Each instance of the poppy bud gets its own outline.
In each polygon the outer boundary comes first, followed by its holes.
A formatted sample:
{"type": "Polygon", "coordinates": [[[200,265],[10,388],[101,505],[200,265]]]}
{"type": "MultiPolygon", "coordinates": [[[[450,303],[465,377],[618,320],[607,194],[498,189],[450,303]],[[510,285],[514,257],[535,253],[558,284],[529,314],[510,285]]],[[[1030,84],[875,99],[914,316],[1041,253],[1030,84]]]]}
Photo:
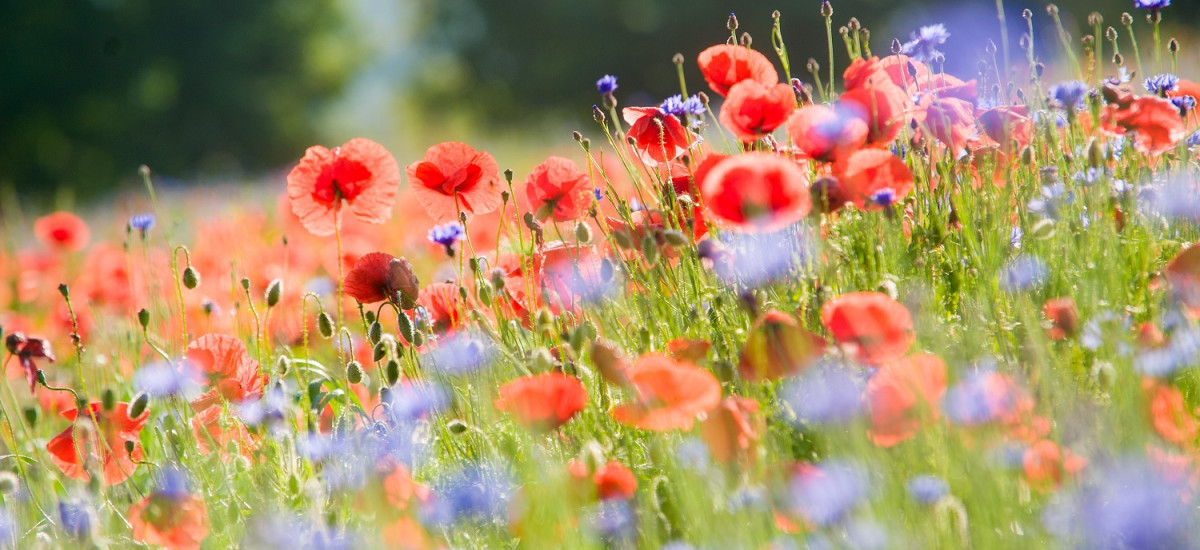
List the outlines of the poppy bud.
{"type": "MultiPolygon", "coordinates": [[[[523,216],[523,222],[526,226],[528,228],[536,233],[540,233],[542,230],[542,226],[534,216],[532,213],[526,212],[523,216]]],[[[545,206],[544,204],[543,207],[539,209],[538,216],[540,219],[544,219],[549,216],[548,212],[544,218],[541,211],[545,206]]]]}
{"type": "Polygon", "coordinates": [[[400,311],[397,316],[397,324],[400,335],[409,343],[415,343],[414,333],[412,321],[406,312],[400,311]]]}
{"type": "Polygon", "coordinates": [[[648,235],[643,238],[641,245],[642,252],[647,262],[651,265],[655,264],[657,262],[659,250],[656,240],[652,236],[648,235]]]}
{"type": "Polygon", "coordinates": [[[290,495],[299,495],[300,489],[299,481],[298,477],[294,474],[289,476],[287,486],[289,496],[290,495]]]}
{"type": "Polygon", "coordinates": [[[749,48],[752,46],[752,36],[748,33],[742,33],[739,41],[742,46],[749,48]]]}
{"type": "Polygon", "coordinates": [[[13,494],[19,487],[19,479],[13,472],[5,471],[0,473],[0,494],[5,495],[13,494]]]}
{"type": "Polygon", "coordinates": [[[1114,27],[1108,26],[1105,32],[1105,36],[1107,40],[1112,41],[1116,41],[1118,38],[1118,33],[1114,27]]]}
{"type": "Polygon", "coordinates": [[[536,373],[550,372],[554,367],[556,362],[550,352],[544,348],[539,348],[533,352],[532,360],[533,362],[533,371],[536,373]]]}
{"type": "Polygon", "coordinates": [[[378,362],[382,360],[387,354],[387,349],[386,345],[382,342],[375,344],[373,351],[373,361],[378,362]]]}
{"type": "Polygon", "coordinates": [[[1103,24],[1103,18],[1101,14],[1097,12],[1093,12],[1088,15],[1087,21],[1089,25],[1094,27],[1098,27],[1103,24]]]}
{"type": "Polygon", "coordinates": [[[69,299],[69,291],[68,286],[64,283],[60,283],[58,289],[61,295],[65,298],[69,299]]]}
{"type": "Polygon", "coordinates": [[[375,322],[378,319],[374,311],[366,310],[363,315],[365,320],[368,324],[375,322]]]}
{"type": "Polygon", "coordinates": [[[101,404],[104,411],[111,411],[115,408],[116,402],[116,397],[114,392],[110,389],[105,389],[101,395],[101,404]]]}
{"type": "Polygon", "coordinates": [[[1031,147],[1027,146],[1022,149],[1020,158],[1022,163],[1027,166],[1033,164],[1033,151],[1031,147]]]}
{"type": "Polygon", "coordinates": [[[322,337],[327,339],[333,337],[333,322],[330,316],[325,312],[323,311],[318,314],[317,320],[318,330],[322,337]]]}
{"type": "Polygon", "coordinates": [[[821,16],[825,18],[829,18],[832,16],[833,12],[832,6],[828,0],[824,0],[821,5],[819,12],[821,16]]]}
{"type": "Polygon", "coordinates": [[[400,380],[400,366],[398,361],[394,359],[390,359],[385,366],[385,381],[388,386],[393,386],[400,380]]]}
{"type": "Polygon", "coordinates": [[[425,332],[417,331],[412,333],[413,337],[412,344],[419,347],[424,345],[426,338],[425,332]]]}
{"type": "Polygon", "coordinates": [[[137,315],[138,321],[140,325],[143,329],[147,329],[150,319],[150,314],[147,309],[143,308],[138,311],[137,315]]]}
{"type": "Polygon", "coordinates": [[[1028,20],[1032,19],[1032,11],[1028,9],[1024,9],[1022,12],[1022,18],[1028,20]]]}
{"type": "Polygon", "coordinates": [[[124,440],[124,447],[126,454],[131,456],[135,449],[136,445],[134,441],[130,440],[124,440]]]}
{"type": "Polygon", "coordinates": [[[368,341],[372,344],[378,344],[382,336],[382,325],[377,321],[375,321],[370,324],[368,331],[368,341]]]}
{"type": "Polygon", "coordinates": [[[1099,140],[1093,139],[1088,147],[1087,154],[1089,166],[1098,167],[1104,165],[1105,155],[1104,149],[1099,140]]]}
{"type": "Polygon", "coordinates": [[[847,25],[848,30],[855,32],[862,28],[859,20],[855,17],[851,17],[848,22],[847,25]]]}
{"type": "Polygon", "coordinates": [[[33,407],[27,407],[23,409],[23,414],[26,421],[31,427],[35,427],[39,418],[39,412],[37,408],[33,407]]]}
{"type": "Polygon", "coordinates": [[[604,123],[606,118],[602,110],[597,105],[593,105],[593,116],[594,120],[598,123],[604,123]]]}
{"type": "Polygon", "coordinates": [[[732,32],[738,30],[738,21],[734,13],[730,13],[727,23],[727,29],[732,32]]]}
{"type": "Polygon", "coordinates": [[[362,366],[358,361],[352,360],[346,366],[346,373],[347,381],[352,384],[358,384],[362,382],[364,376],[364,372],[362,366]]]}
{"type": "Polygon", "coordinates": [[[806,66],[807,70],[811,73],[816,73],[820,71],[820,66],[818,62],[814,58],[810,58],[807,62],[806,66]]]}
{"type": "Polygon", "coordinates": [[[891,52],[895,55],[899,55],[902,51],[902,46],[901,42],[897,39],[893,38],[891,45],[891,52]]]}
{"type": "Polygon", "coordinates": [[[1123,66],[1124,62],[1123,56],[1119,53],[1115,53],[1112,59],[1113,63],[1118,66],[1123,66]]]}
{"type": "Polygon", "coordinates": [[[1180,47],[1178,42],[1175,38],[1171,38],[1168,44],[1168,50],[1172,53],[1178,53],[1180,47]]]}
{"type": "Polygon", "coordinates": [[[250,286],[250,279],[245,277],[243,277],[240,281],[240,283],[242,287],[245,291],[248,291],[250,286]]]}
{"type": "Polygon", "coordinates": [[[465,423],[460,420],[456,419],[447,423],[447,427],[453,434],[457,435],[465,432],[470,428],[465,423]]]}
{"type": "Polygon", "coordinates": [[[276,362],[275,373],[277,378],[281,378],[287,376],[290,371],[290,360],[285,356],[280,355],[276,362]]]}
{"type": "Polygon", "coordinates": [[[629,249],[633,247],[633,243],[628,233],[619,230],[610,233],[610,237],[615,241],[617,245],[624,249],[629,249]]]}
{"type": "Polygon", "coordinates": [[[1057,16],[1059,12],[1058,8],[1055,4],[1051,3],[1046,6],[1046,10],[1048,15],[1053,16],[1057,16]]]}
{"type": "Polygon", "coordinates": [[[478,285],[477,292],[478,298],[482,304],[491,304],[493,296],[491,286],[483,282],[478,285]]]}
{"type": "Polygon", "coordinates": [[[1089,50],[1094,49],[1094,44],[1095,40],[1094,36],[1089,34],[1082,37],[1081,41],[1085,48],[1089,50]]]}
{"type": "Polygon", "coordinates": [[[664,230],[661,234],[666,243],[677,247],[686,245],[688,242],[687,238],[682,232],[675,230],[664,230]]]}
{"type": "Polygon", "coordinates": [[[492,270],[490,277],[490,281],[493,287],[498,290],[502,290],[505,286],[505,273],[500,267],[492,270]]]}
{"type": "Polygon", "coordinates": [[[469,294],[465,286],[459,286],[458,288],[458,292],[460,296],[461,299],[466,300],[468,299],[469,294]]]}
{"type": "Polygon", "coordinates": [[[189,289],[194,289],[199,285],[200,277],[197,271],[189,265],[183,272],[182,277],[182,281],[184,286],[189,289]]]}
{"type": "Polygon", "coordinates": [[[1092,367],[1090,372],[1091,378],[1098,388],[1104,391],[1110,390],[1113,386],[1116,380],[1116,372],[1112,363],[1105,361],[1097,361],[1092,367]]]}
{"type": "MultiPolygon", "coordinates": [[[[39,369],[36,375],[36,379],[38,384],[44,387],[48,386],[46,378],[44,371],[39,369]]],[[[86,405],[86,403],[81,404],[77,403],[77,408],[82,408],[83,405],[86,405]]]]}
{"type": "Polygon", "coordinates": [[[265,295],[267,307],[273,307],[278,304],[281,298],[283,289],[283,283],[281,279],[277,278],[270,282],[267,288],[265,295]]]}
{"type": "Polygon", "coordinates": [[[581,244],[589,244],[591,240],[591,234],[590,227],[583,221],[576,222],[575,231],[576,240],[581,244]]]}
{"type": "Polygon", "coordinates": [[[459,212],[459,217],[458,215],[459,221],[460,223],[465,225],[466,224],[468,220],[467,213],[465,212],[459,212]]]}
{"type": "Polygon", "coordinates": [[[145,412],[148,407],[148,403],[149,397],[147,393],[143,392],[139,392],[134,398],[128,410],[128,414],[131,419],[135,419],[141,416],[145,412]]]}
{"type": "Polygon", "coordinates": [[[603,378],[610,383],[616,385],[625,385],[627,381],[624,371],[624,366],[627,362],[620,350],[611,342],[599,338],[591,344],[590,353],[592,361],[603,378]]]}

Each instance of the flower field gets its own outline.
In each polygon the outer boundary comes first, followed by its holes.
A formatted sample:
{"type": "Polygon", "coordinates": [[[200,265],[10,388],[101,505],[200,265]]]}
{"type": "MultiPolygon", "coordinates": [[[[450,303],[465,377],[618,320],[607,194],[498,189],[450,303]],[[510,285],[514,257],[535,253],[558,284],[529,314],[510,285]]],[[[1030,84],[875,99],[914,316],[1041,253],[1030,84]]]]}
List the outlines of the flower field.
{"type": "Polygon", "coordinates": [[[1200,85],[1178,67],[1179,42],[1159,33],[1170,0],[1136,0],[1129,14],[1091,14],[1080,38],[1067,35],[1056,8],[998,22],[1005,37],[975,75],[947,74],[944,26],[923,26],[904,41],[881,42],[852,18],[839,28],[828,1],[813,15],[829,22],[829,61],[788,59],[786,26],[776,12],[772,36],[749,38],[729,16],[729,42],[675,57],[680,87],[657,105],[625,105],[617,75],[597,80],[596,127],[575,132],[573,153],[546,158],[525,174],[468,142],[429,143],[424,157],[401,159],[369,137],[299,151],[287,177],[266,183],[274,200],[200,200],[203,190],[158,194],[158,176],[145,167],[146,211],[50,212],[7,226],[0,256],[0,333],[7,384],[0,392],[0,544],[16,548],[460,548],[879,549],[970,548],[1199,549],[1200,431],[1200,117],[1200,85]],[[1063,57],[1047,67],[1035,49],[1034,19],[1054,23],[1063,57]],[[699,68],[705,82],[686,82],[683,65],[699,68]],[[834,44],[852,60],[835,68],[834,44]]]}

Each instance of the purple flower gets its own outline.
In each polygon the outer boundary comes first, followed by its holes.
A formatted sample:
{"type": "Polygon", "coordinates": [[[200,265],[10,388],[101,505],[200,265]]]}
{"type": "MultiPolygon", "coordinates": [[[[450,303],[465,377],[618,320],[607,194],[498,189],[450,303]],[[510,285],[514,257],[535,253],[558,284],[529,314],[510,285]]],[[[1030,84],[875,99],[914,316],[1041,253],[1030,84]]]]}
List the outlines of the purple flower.
{"type": "Polygon", "coordinates": [[[1171,5],[1171,0],[1134,0],[1134,7],[1140,9],[1160,10],[1171,5]]]}
{"type": "Polygon", "coordinates": [[[1173,91],[1178,87],[1179,77],[1173,74],[1165,73],[1152,76],[1146,79],[1144,83],[1145,88],[1150,92],[1161,97],[1165,97],[1167,93],[1173,91]]]}
{"type": "Polygon", "coordinates": [[[793,476],[789,484],[790,503],[793,510],[816,525],[825,526],[838,523],[844,519],[852,509],[868,496],[868,481],[866,473],[858,466],[850,463],[826,461],[793,476]]]}
{"type": "Polygon", "coordinates": [[[1194,109],[1196,105],[1196,100],[1193,96],[1187,95],[1185,96],[1179,96],[1170,98],[1170,101],[1184,114],[1194,109]]]}
{"type": "Polygon", "coordinates": [[[440,338],[431,346],[431,350],[423,354],[422,362],[426,367],[445,374],[454,375],[467,374],[482,369],[490,363],[493,353],[492,345],[484,337],[465,332],[457,332],[440,338]]]}
{"type": "Polygon", "coordinates": [[[59,502],[58,507],[62,530],[69,536],[79,540],[90,536],[94,521],[94,513],[90,504],[82,498],[71,498],[59,502]]]}
{"type": "Polygon", "coordinates": [[[177,466],[165,466],[158,477],[154,494],[178,501],[186,497],[190,494],[190,483],[186,472],[177,466]]]}
{"type": "Polygon", "coordinates": [[[950,35],[943,24],[936,24],[927,26],[923,26],[917,31],[910,34],[910,40],[903,45],[902,54],[908,55],[921,62],[930,62],[936,57],[943,54],[935,48],[946,42],[950,35]]]}
{"type": "Polygon", "coordinates": [[[1050,95],[1055,104],[1063,109],[1072,110],[1082,106],[1083,97],[1088,93],[1088,88],[1087,84],[1081,81],[1067,81],[1054,86],[1050,90],[1050,95]]]}
{"type": "Polygon", "coordinates": [[[138,230],[144,238],[146,232],[154,226],[156,222],[156,219],[154,215],[150,213],[141,213],[131,217],[128,223],[129,223],[130,228],[138,230]]]}
{"type": "Polygon", "coordinates": [[[507,504],[516,490],[507,473],[495,467],[480,465],[475,465],[455,473],[433,486],[431,504],[424,511],[423,518],[425,523],[437,527],[445,528],[460,520],[469,520],[498,523],[505,521],[507,504]]]}
{"type": "Polygon", "coordinates": [[[145,392],[152,397],[165,397],[178,395],[188,400],[199,394],[201,387],[198,381],[203,380],[202,375],[187,360],[181,360],[174,364],[159,361],[146,364],[135,372],[132,380],[134,388],[140,391],[145,392]]]}
{"type": "Polygon", "coordinates": [[[682,118],[688,115],[702,115],[706,112],[703,103],[697,96],[692,96],[684,100],[680,94],[666,98],[659,107],[664,113],[682,118]]]}
{"type": "Polygon", "coordinates": [[[439,386],[432,383],[422,382],[413,382],[392,386],[381,400],[386,405],[392,420],[399,425],[407,425],[418,420],[435,415],[449,405],[449,398],[446,392],[439,386]]]}
{"type": "Polygon", "coordinates": [[[719,260],[714,262],[714,272],[729,285],[739,283],[752,286],[759,286],[787,276],[809,264],[817,254],[818,241],[812,236],[812,231],[804,224],[794,224],[786,228],[768,233],[723,233],[716,239],[724,245],[727,254],[721,254],[719,260]]]}
{"type": "Polygon", "coordinates": [[[465,236],[465,232],[464,228],[459,222],[451,222],[444,224],[435,226],[428,232],[428,239],[433,243],[442,245],[450,256],[454,255],[453,245],[465,236]]]}
{"type": "Polygon", "coordinates": [[[603,95],[610,95],[618,89],[617,77],[610,75],[605,75],[596,82],[597,91],[603,95]]]}
{"type": "Polygon", "coordinates": [[[908,492],[913,499],[922,504],[933,504],[949,493],[949,488],[947,483],[942,479],[936,476],[930,475],[918,475],[910,479],[907,484],[907,488],[908,492]]]}
{"type": "Polygon", "coordinates": [[[796,414],[799,421],[821,424],[833,424],[849,422],[860,413],[862,393],[865,386],[864,381],[842,366],[831,362],[824,362],[798,377],[786,382],[780,392],[781,398],[796,414]]]}
{"type": "Polygon", "coordinates": [[[1000,287],[1009,292],[1016,292],[1024,290],[1039,284],[1044,280],[1047,274],[1047,269],[1044,263],[1034,256],[1018,256],[1003,269],[1000,275],[1000,287]]]}
{"type": "Polygon", "coordinates": [[[895,201],[895,190],[888,188],[883,188],[870,197],[870,200],[875,203],[886,208],[890,207],[895,201]]]}
{"type": "Polygon", "coordinates": [[[594,188],[593,191],[593,195],[596,201],[601,201],[604,197],[604,193],[602,189],[598,188],[594,188]]]}
{"type": "Polygon", "coordinates": [[[621,541],[632,541],[636,536],[637,519],[634,510],[625,500],[603,500],[594,507],[591,516],[591,527],[601,538],[611,543],[617,543],[621,541]]]}
{"type": "Polygon", "coordinates": [[[250,548],[287,548],[291,550],[349,550],[362,547],[362,542],[350,534],[333,526],[325,526],[308,518],[286,515],[270,515],[257,518],[247,531],[247,536],[241,547],[250,548]]]}

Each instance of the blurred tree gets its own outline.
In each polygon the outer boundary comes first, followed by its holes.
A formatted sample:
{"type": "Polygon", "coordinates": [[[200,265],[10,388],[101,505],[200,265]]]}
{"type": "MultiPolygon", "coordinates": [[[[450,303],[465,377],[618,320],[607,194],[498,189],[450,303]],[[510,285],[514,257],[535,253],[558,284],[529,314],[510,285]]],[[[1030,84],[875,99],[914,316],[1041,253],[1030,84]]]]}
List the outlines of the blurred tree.
{"type": "MultiPolygon", "coordinates": [[[[696,55],[704,48],[727,40],[726,13],[736,11],[740,32],[750,32],[754,47],[776,60],[770,41],[771,12],[779,9],[793,76],[813,82],[804,65],[811,56],[821,65],[822,81],[828,74],[825,22],[818,12],[819,1],[785,2],[778,0],[571,0],[515,0],[503,2],[484,0],[421,0],[418,44],[426,50],[426,58],[439,60],[415,75],[416,96],[429,112],[470,109],[481,122],[508,126],[534,117],[555,118],[567,114],[570,120],[583,124],[591,119],[591,105],[599,100],[593,82],[607,72],[619,77],[621,103],[651,104],[680,91],[671,57],[682,52],[690,92],[706,90],[695,64],[696,55]]],[[[921,25],[945,23],[952,36],[945,48],[948,72],[973,77],[989,37],[1000,43],[995,0],[833,0],[833,28],[838,74],[849,61],[837,30],[853,16],[872,31],[871,46],[877,55],[887,55],[892,37],[904,40],[921,25]]],[[[1039,47],[1059,48],[1042,0],[1004,0],[1013,60],[1024,60],[1017,43],[1026,26],[1020,11],[1032,9],[1039,47]]],[[[1098,11],[1127,38],[1118,21],[1122,11],[1134,12],[1132,0],[1059,0],[1064,24],[1077,40],[1083,34],[1088,12],[1098,11]]],[[[1200,2],[1183,1],[1165,11],[1166,24],[1185,25],[1200,18],[1200,2]]],[[[1151,36],[1141,15],[1136,13],[1142,42],[1151,36]]]]}
{"type": "Polygon", "coordinates": [[[312,112],[337,94],[355,68],[358,47],[337,6],[327,0],[187,0],[166,2],[153,0],[0,0],[0,146],[0,184],[12,184],[23,197],[69,187],[85,197],[110,187],[120,179],[136,178],[138,165],[145,163],[161,173],[185,176],[263,169],[294,161],[316,137],[312,112]]]}

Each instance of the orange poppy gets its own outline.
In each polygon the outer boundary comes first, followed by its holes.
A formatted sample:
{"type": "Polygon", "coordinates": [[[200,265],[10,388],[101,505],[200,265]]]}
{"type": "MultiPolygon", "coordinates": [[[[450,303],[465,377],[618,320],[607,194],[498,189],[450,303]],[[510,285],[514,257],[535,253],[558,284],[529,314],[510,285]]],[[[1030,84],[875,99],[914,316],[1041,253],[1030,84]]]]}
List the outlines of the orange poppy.
{"type": "Polygon", "coordinates": [[[498,163],[492,155],[484,151],[477,151],[467,144],[458,142],[444,142],[429,148],[423,160],[410,164],[406,169],[413,195],[435,222],[441,223],[458,220],[459,211],[474,215],[484,214],[498,209],[502,204],[500,179],[498,163]]]}
{"type": "Polygon", "coordinates": [[[267,377],[260,372],[259,362],[250,356],[244,343],[235,336],[223,334],[205,334],[189,344],[185,352],[187,359],[196,370],[208,377],[207,381],[211,389],[192,402],[193,407],[198,413],[224,400],[236,403],[261,397],[267,377]]]}
{"type": "Polygon", "coordinates": [[[915,336],[911,314],[903,305],[886,295],[878,292],[854,292],[841,295],[823,305],[821,312],[822,324],[832,335],[836,343],[844,348],[856,361],[870,365],[876,365],[899,358],[905,354],[915,340],[915,336]]]}
{"type": "Polygon", "coordinates": [[[796,99],[790,85],[778,83],[764,84],[749,78],[733,86],[720,110],[719,119],[722,125],[731,130],[740,141],[749,143],[769,134],[785,123],[795,107],[796,99]]]}
{"type": "Polygon", "coordinates": [[[365,138],[355,138],[341,146],[329,149],[319,145],[309,147],[300,162],[287,176],[287,193],[292,209],[305,229],[317,237],[333,234],[341,222],[340,215],[343,200],[355,217],[365,222],[379,224],[390,219],[395,197],[401,181],[399,168],[393,156],[382,145],[365,138]]]}
{"type": "Polygon", "coordinates": [[[676,360],[684,362],[695,363],[705,358],[712,347],[711,343],[705,340],[682,338],[673,339],[667,343],[667,349],[670,356],[676,360]]]}
{"type": "Polygon", "coordinates": [[[89,480],[89,466],[99,467],[104,483],[110,485],[121,483],[132,474],[144,457],[139,435],[149,417],[149,412],[143,412],[137,419],[128,416],[129,403],[117,403],[111,411],[105,411],[100,402],[92,402],[80,418],[78,409],[70,409],[62,412],[61,416],[72,422],[71,426],[51,439],[45,446],[52,460],[69,478],[89,480]],[[132,452],[126,452],[127,441],[133,444],[132,452]]]}
{"type": "Polygon", "coordinates": [[[587,405],[587,393],[582,383],[575,377],[556,372],[526,376],[509,382],[500,387],[499,396],[493,403],[498,410],[509,412],[520,423],[531,428],[556,429],[567,422],[587,405]]]}
{"type": "Polygon", "coordinates": [[[778,310],[771,310],[758,319],[752,327],[742,351],[739,367],[743,378],[753,381],[773,380],[798,374],[814,364],[825,353],[826,341],[818,335],[802,328],[792,316],[778,310]]]}
{"type": "Polygon", "coordinates": [[[903,160],[889,151],[880,149],[863,149],[855,152],[836,166],[841,196],[858,207],[873,210],[884,209],[902,201],[913,188],[914,184],[913,175],[903,160]]]}
{"type": "Polygon", "coordinates": [[[428,313],[430,325],[435,333],[446,333],[461,327],[464,321],[462,300],[456,283],[449,282],[441,282],[428,285],[420,291],[417,302],[428,313]]]}
{"type": "Polygon", "coordinates": [[[746,80],[753,80],[767,86],[779,83],[778,73],[768,58],[761,53],[744,46],[725,44],[720,44],[705,49],[698,56],[698,64],[705,80],[713,91],[722,96],[728,94],[733,86],[746,80]]]}
{"type": "Polygon", "coordinates": [[[595,472],[592,478],[600,500],[628,500],[634,497],[637,486],[636,478],[630,469],[617,461],[610,461],[595,472]]]}
{"type": "Polygon", "coordinates": [[[869,130],[868,143],[877,144],[889,143],[897,137],[905,122],[905,112],[911,102],[905,89],[895,84],[885,67],[881,64],[878,58],[873,57],[869,59],[860,58],[853,61],[844,72],[845,91],[838,100],[842,105],[855,108],[860,116],[867,124],[869,130]]]}
{"type": "Polygon", "coordinates": [[[1179,110],[1169,99],[1152,96],[1140,96],[1132,99],[1128,96],[1123,96],[1106,106],[1104,114],[1104,124],[1108,127],[1114,127],[1118,133],[1130,132],[1134,133],[1134,145],[1140,152],[1151,155],[1158,155],[1174,148],[1186,135],[1186,126],[1179,110]]]}
{"type": "Polygon", "coordinates": [[[1200,429],[1197,424],[1196,418],[1187,409],[1182,393],[1175,387],[1148,378],[1143,380],[1142,385],[1143,389],[1150,399],[1150,412],[1153,428],[1166,441],[1185,447],[1189,447],[1195,444],[1200,429]]]}
{"type": "Polygon", "coordinates": [[[147,544],[161,546],[171,550],[197,550],[209,533],[209,522],[207,510],[204,500],[200,496],[193,494],[171,495],[156,492],[131,507],[128,514],[134,540],[147,544]]]}
{"type": "Polygon", "coordinates": [[[965,152],[968,141],[975,137],[977,133],[974,105],[966,100],[952,97],[943,98],[925,94],[917,104],[914,114],[914,122],[923,132],[927,132],[948,147],[956,157],[965,152]]]}
{"type": "Polygon", "coordinates": [[[372,252],[359,257],[354,266],[345,276],[344,285],[344,292],[364,305],[389,300],[405,309],[412,309],[419,295],[419,283],[411,264],[406,258],[397,258],[384,252],[372,252]]]}
{"type": "Polygon", "coordinates": [[[592,188],[587,175],[572,161],[562,157],[552,156],[535,167],[526,180],[526,191],[531,207],[535,209],[539,219],[551,218],[558,223],[577,219],[585,215],[593,202],[592,188]]]}
{"type": "Polygon", "coordinates": [[[1049,338],[1055,340],[1062,340],[1077,333],[1079,329],[1080,315],[1072,297],[1060,297],[1047,300],[1043,307],[1043,312],[1046,318],[1050,321],[1051,325],[1047,332],[1049,338]]]}
{"type": "Polygon", "coordinates": [[[1023,148],[1029,144],[1033,137],[1034,127],[1033,121],[1028,115],[1028,106],[1001,106],[979,112],[977,118],[987,136],[996,142],[1004,153],[1011,153],[1015,145],[1017,149],[1023,148]]]}
{"type": "Polygon", "coordinates": [[[629,107],[622,110],[623,119],[631,126],[628,135],[642,160],[646,164],[654,166],[674,160],[684,153],[693,143],[693,135],[676,116],[669,114],[657,107],[629,107]]]}
{"type": "Polygon", "coordinates": [[[868,382],[864,396],[869,412],[871,425],[869,435],[875,444],[882,447],[890,447],[913,437],[927,419],[936,420],[939,416],[939,402],[946,389],[946,365],[939,357],[929,354],[917,354],[888,363],[879,369],[868,382]]]}
{"type": "Polygon", "coordinates": [[[1060,447],[1052,441],[1043,439],[1033,444],[1025,450],[1022,460],[1022,464],[1026,479],[1033,488],[1042,491],[1053,490],[1060,485],[1064,477],[1070,477],[1082,470],[1088,464],[1086,459],[1060,447]]]}
{"type": "Polygon", "coordinates": [[[45,245],[50,248],[68,251],[78,251],[86,246],[90,238],[90,231],[86,223],[79,217],[72,213],[64,211],[58,211],[39,218],[34,222],[34,233],[37,239],[45,245]]]}
{"type": "Polygon", "coordinates": [[[807,178],[801,167],[791,160],[767,152],[752,152],[727,158],[712,168],[701,183],[702,201],[711,217],[736,229],[749,230],[766,230],[777,229],[803,219],[811,210],[812,204],[807,178]]]}
{"type": "Polygon", "coordinates": [[[794,111],[788,120],[786,126],[788,135],[794,145],[809,158],[824,161],[835,161],[861,148],[866,142],[868,131],[867,125],[861,118],[853,116],[844,109],[832,108],[822,105],[807,105],[794,111]]]}
{"type": "Polygon", "coordinates": [[[652,431],[687,430],[692,428],[697,415],[710,411],[720,403],[721,387],[717,379],[708,371],[687,363],[678,362],[662,354],[652,353],[639,357],[626,372],[626,377],[637,393],[638,402],[618,405],[612,411],[612,416],[621,423],[652,431]]]}
{"type": "Polygon", "coordinates": [[[722,400],[719,405],[701,424],[702,435],[712,457],[723,464],[736,460],[752,461],[754,457],[754,447],[766,430],[765,419],[759,416],[759,403],[751,398],[729,397],[722,400]]]}

